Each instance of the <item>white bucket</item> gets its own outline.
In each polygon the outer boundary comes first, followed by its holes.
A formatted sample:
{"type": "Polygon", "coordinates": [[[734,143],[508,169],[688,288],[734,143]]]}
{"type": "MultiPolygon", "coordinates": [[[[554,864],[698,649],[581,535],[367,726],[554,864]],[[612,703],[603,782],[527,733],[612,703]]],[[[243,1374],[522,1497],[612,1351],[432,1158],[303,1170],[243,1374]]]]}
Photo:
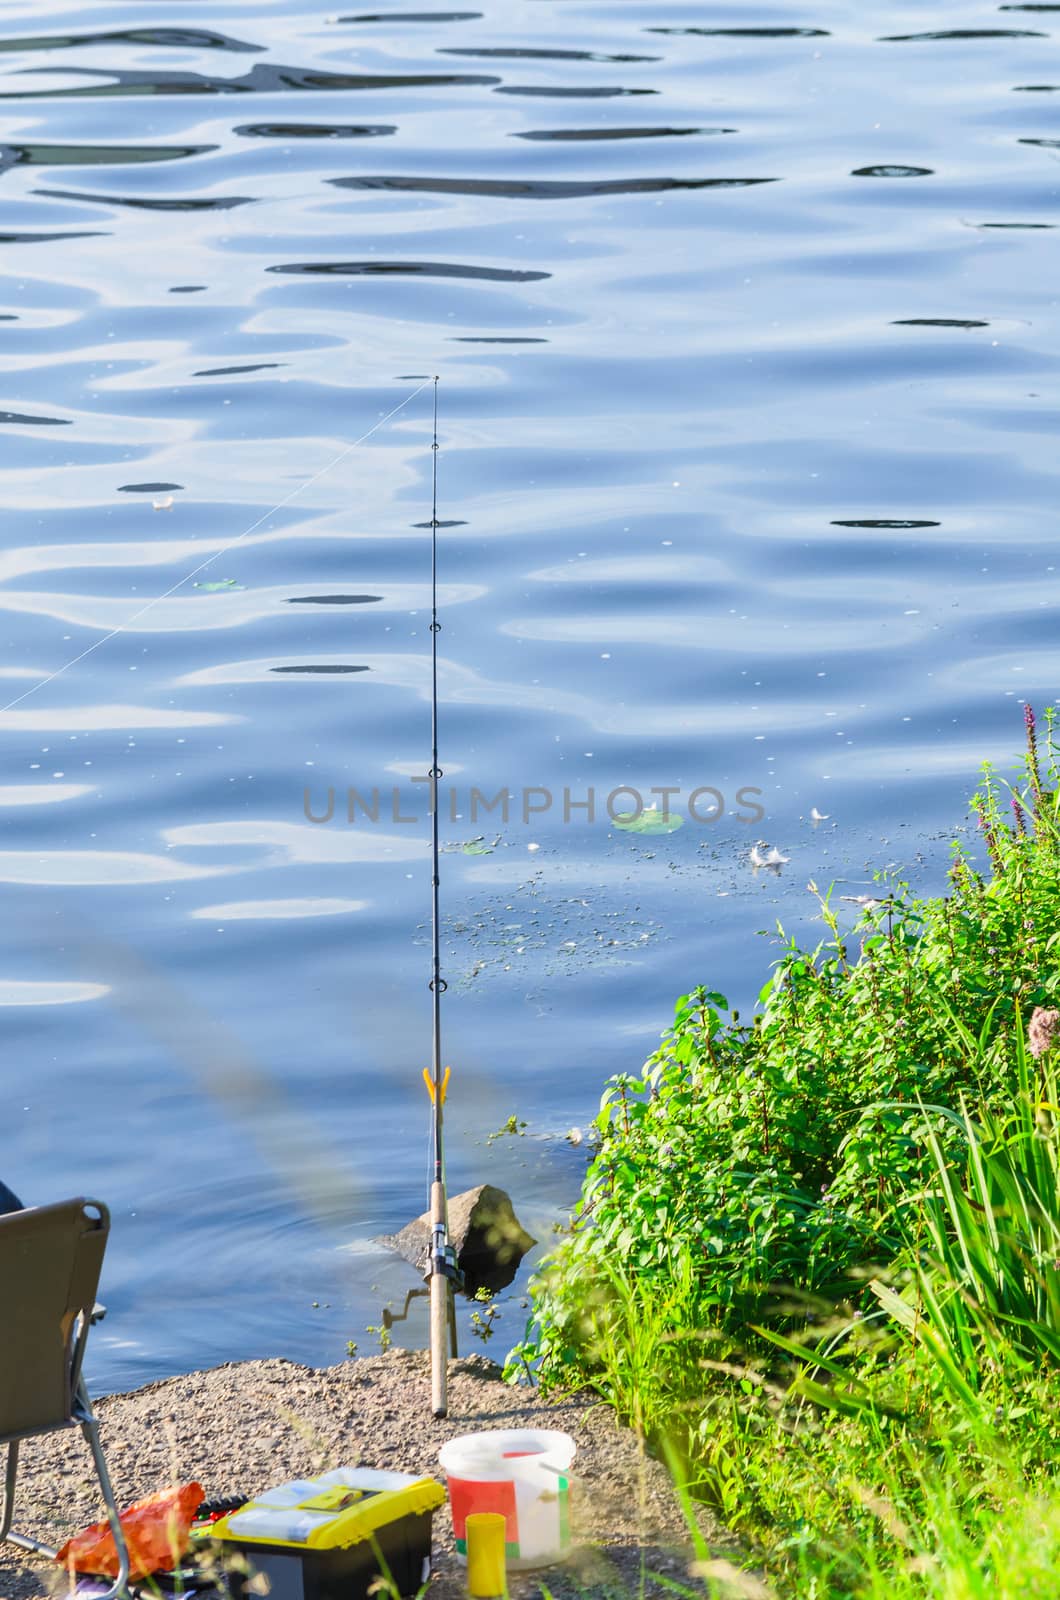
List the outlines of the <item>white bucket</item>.
{"type": "Polygon", "coordinates": [[[568,1471],[576,1450],[575,1442],[563,1432],[549,1430],[493,1430],[456,1438],[442,1447],[439,1458],[447,1478],[457,1553],[466,1562],[466,1516],[472,1512],[498,1512],[506,1517],[506,1557],[508,1570],[519,1571],[564,1561],[570,1552],[570,1486],[568,1471]]]}

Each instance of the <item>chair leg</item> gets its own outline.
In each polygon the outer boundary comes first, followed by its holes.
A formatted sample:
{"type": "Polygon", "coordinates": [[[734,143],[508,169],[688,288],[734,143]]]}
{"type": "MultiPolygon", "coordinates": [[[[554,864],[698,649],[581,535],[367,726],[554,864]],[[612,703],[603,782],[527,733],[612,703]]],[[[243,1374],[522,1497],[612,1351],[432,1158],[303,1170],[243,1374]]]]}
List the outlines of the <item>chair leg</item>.
{"type": "Polygon", "coordinates": [[[15,1485],[17,1474],[19,1446],[17,1442],[8,1446],[3,1500],[0,1504],[0,1543],[5,1542],[9,1535],[13,1514],[15,1485]]]}
{"type": "Polygon", "coordinates": [[[5,1476],[4,1498],[0,1510],[0,1543],[7,1542],[27,1551],[53,1559],[57,1553],[54,1548],[11,1530],[14,1507],[14,1497],[19,1455],[19,1443],[9,1444],[5,1476]]]}
{"type": "Polygon", "coordinates": [[[105,1502],[108,1519],[119,1558],[119,1572],[114,1583],[99,1600],[130,1600],[128,1585],[130,1563],[128,1547],[120,1521],[109,1473],[99,1437],[98,1422],[89,1409],[88,1416],[81,1421],[82,1431],[91,1451],[105,1502]]]}
{"type": "MultiPolygon", "coordinates": [[[[130,1563],[127,1543],[120,1522],[108,1469],[99,1438],[98,1423],[93,1413],[83,1386],[79,1384],[78,1397],[82,1431],[93,1457],[119,1559],[119,1571],[115,1582],[100,1600],[131,1600],[128,1584],[130,1563]]],[[[16,1441],[8,1446],[3,1498],[0,1504],[0,1544],[7,1542],[27,1551],[54,1559],[58,1553],[54,1548],[20,1534],[11,1531],[19,1453],[19,1446],[16,1441]]]]}

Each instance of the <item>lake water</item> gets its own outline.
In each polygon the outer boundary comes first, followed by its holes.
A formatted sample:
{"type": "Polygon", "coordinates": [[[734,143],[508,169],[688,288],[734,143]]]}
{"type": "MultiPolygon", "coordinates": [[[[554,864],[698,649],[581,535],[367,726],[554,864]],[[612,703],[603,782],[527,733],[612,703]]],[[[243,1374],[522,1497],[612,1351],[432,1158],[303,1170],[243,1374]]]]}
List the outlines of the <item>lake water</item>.
{"type": "MultiPolygon", "coordinates": [[[[429,835],[420,785],[429,758],[430,376],[440,375],[440,689],[447,811],[443,826],[450,1189],[499,1181],[540,1239],[575,1198],[585,1155],[563,1136],[592,1117],[607,1074],[639,1067],[682,991],[702,980],[748,1007],[766,977],[776,919],[816,939],[808,879],[854,896],[886,865],[938,884],[980,760],[1006,761],[1021,741],[1020,701],[1057,695],[1059,5],[692,4],[685,0],[340,1],[142,0],[80,8],[38,0],[0,8],[0,494],[4,510],[0,652],[3,1100],[0,1175],[31,1200],[98,1193],[115,1214],[92,1375],[98,1389],[252,1354],[332,1362],[416,1280],[372,1242],[424,1208],[427,1173],[429,835]],[[665,835],[628,833],[562,805],[623,786],[718,790],[725,814],[665,835]],[[386,793],[379,820],[345,821],[349,786],[386,793]],[[516,796],[511,817],[470,815],[470,786],[516,796]],[[747,864],[757,837],[791,858],[776,871],[747,864]],[[759,790],[764,820],[741,820],[740,789],[759,790]],[[526,1129],[487,1142],[513,1114],[526,1129]]],[[[490,1349],[506,1348],[521,1329],[520,1278],[490,1349]]],[[[421,1301],[400,1338],[425,1342],[421,1301]]]]}

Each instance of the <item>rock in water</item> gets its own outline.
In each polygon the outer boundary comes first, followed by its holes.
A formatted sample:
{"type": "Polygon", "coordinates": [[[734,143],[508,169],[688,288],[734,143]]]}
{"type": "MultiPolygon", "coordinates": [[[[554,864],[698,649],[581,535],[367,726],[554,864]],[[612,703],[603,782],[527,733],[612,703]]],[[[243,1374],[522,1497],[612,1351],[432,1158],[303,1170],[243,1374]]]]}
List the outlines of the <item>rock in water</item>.
{"type": "MultiPolygon", "coordinates": [[[[449,1237],[465,1280],[464,1290],[472,1296],[481,1288],[496,1292],[508,1286],[514,1278],[523,1256],[536,1242],[518,1222],[508,1194],[491,1184],[477,1186],[448,1200],[449,1237]]],[[[426,1212],[408,1224],[397,1234],[383,1240],[420,1271],[426,1272],[430,1249],[430,1213],[426,1212]]]]}

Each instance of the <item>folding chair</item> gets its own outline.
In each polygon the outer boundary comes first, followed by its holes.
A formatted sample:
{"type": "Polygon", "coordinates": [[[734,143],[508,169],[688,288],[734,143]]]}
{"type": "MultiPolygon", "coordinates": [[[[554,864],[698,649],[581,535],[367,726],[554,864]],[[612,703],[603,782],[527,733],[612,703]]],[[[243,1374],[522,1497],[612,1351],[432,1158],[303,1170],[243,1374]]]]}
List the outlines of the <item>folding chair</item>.
{"type": "Polygon", "coordinates": [[[82,1363],[89,1329],[105,1312],[94,1304],[109,1228],[109,1211],[100,1201],[77,1199],[0,1216],[0,1444],[8,1447],[4,1494],[0,1504],[0,1542],[54,1558],[57,1551],[11,1529],[20,1442],[30,1437],[78,1425],[91,1450],[119,1557],[119,1573],[103,1600],[128,1600],[129,1557],[99,1436],[99,1430],[82,1377],[82,1363]]]}

